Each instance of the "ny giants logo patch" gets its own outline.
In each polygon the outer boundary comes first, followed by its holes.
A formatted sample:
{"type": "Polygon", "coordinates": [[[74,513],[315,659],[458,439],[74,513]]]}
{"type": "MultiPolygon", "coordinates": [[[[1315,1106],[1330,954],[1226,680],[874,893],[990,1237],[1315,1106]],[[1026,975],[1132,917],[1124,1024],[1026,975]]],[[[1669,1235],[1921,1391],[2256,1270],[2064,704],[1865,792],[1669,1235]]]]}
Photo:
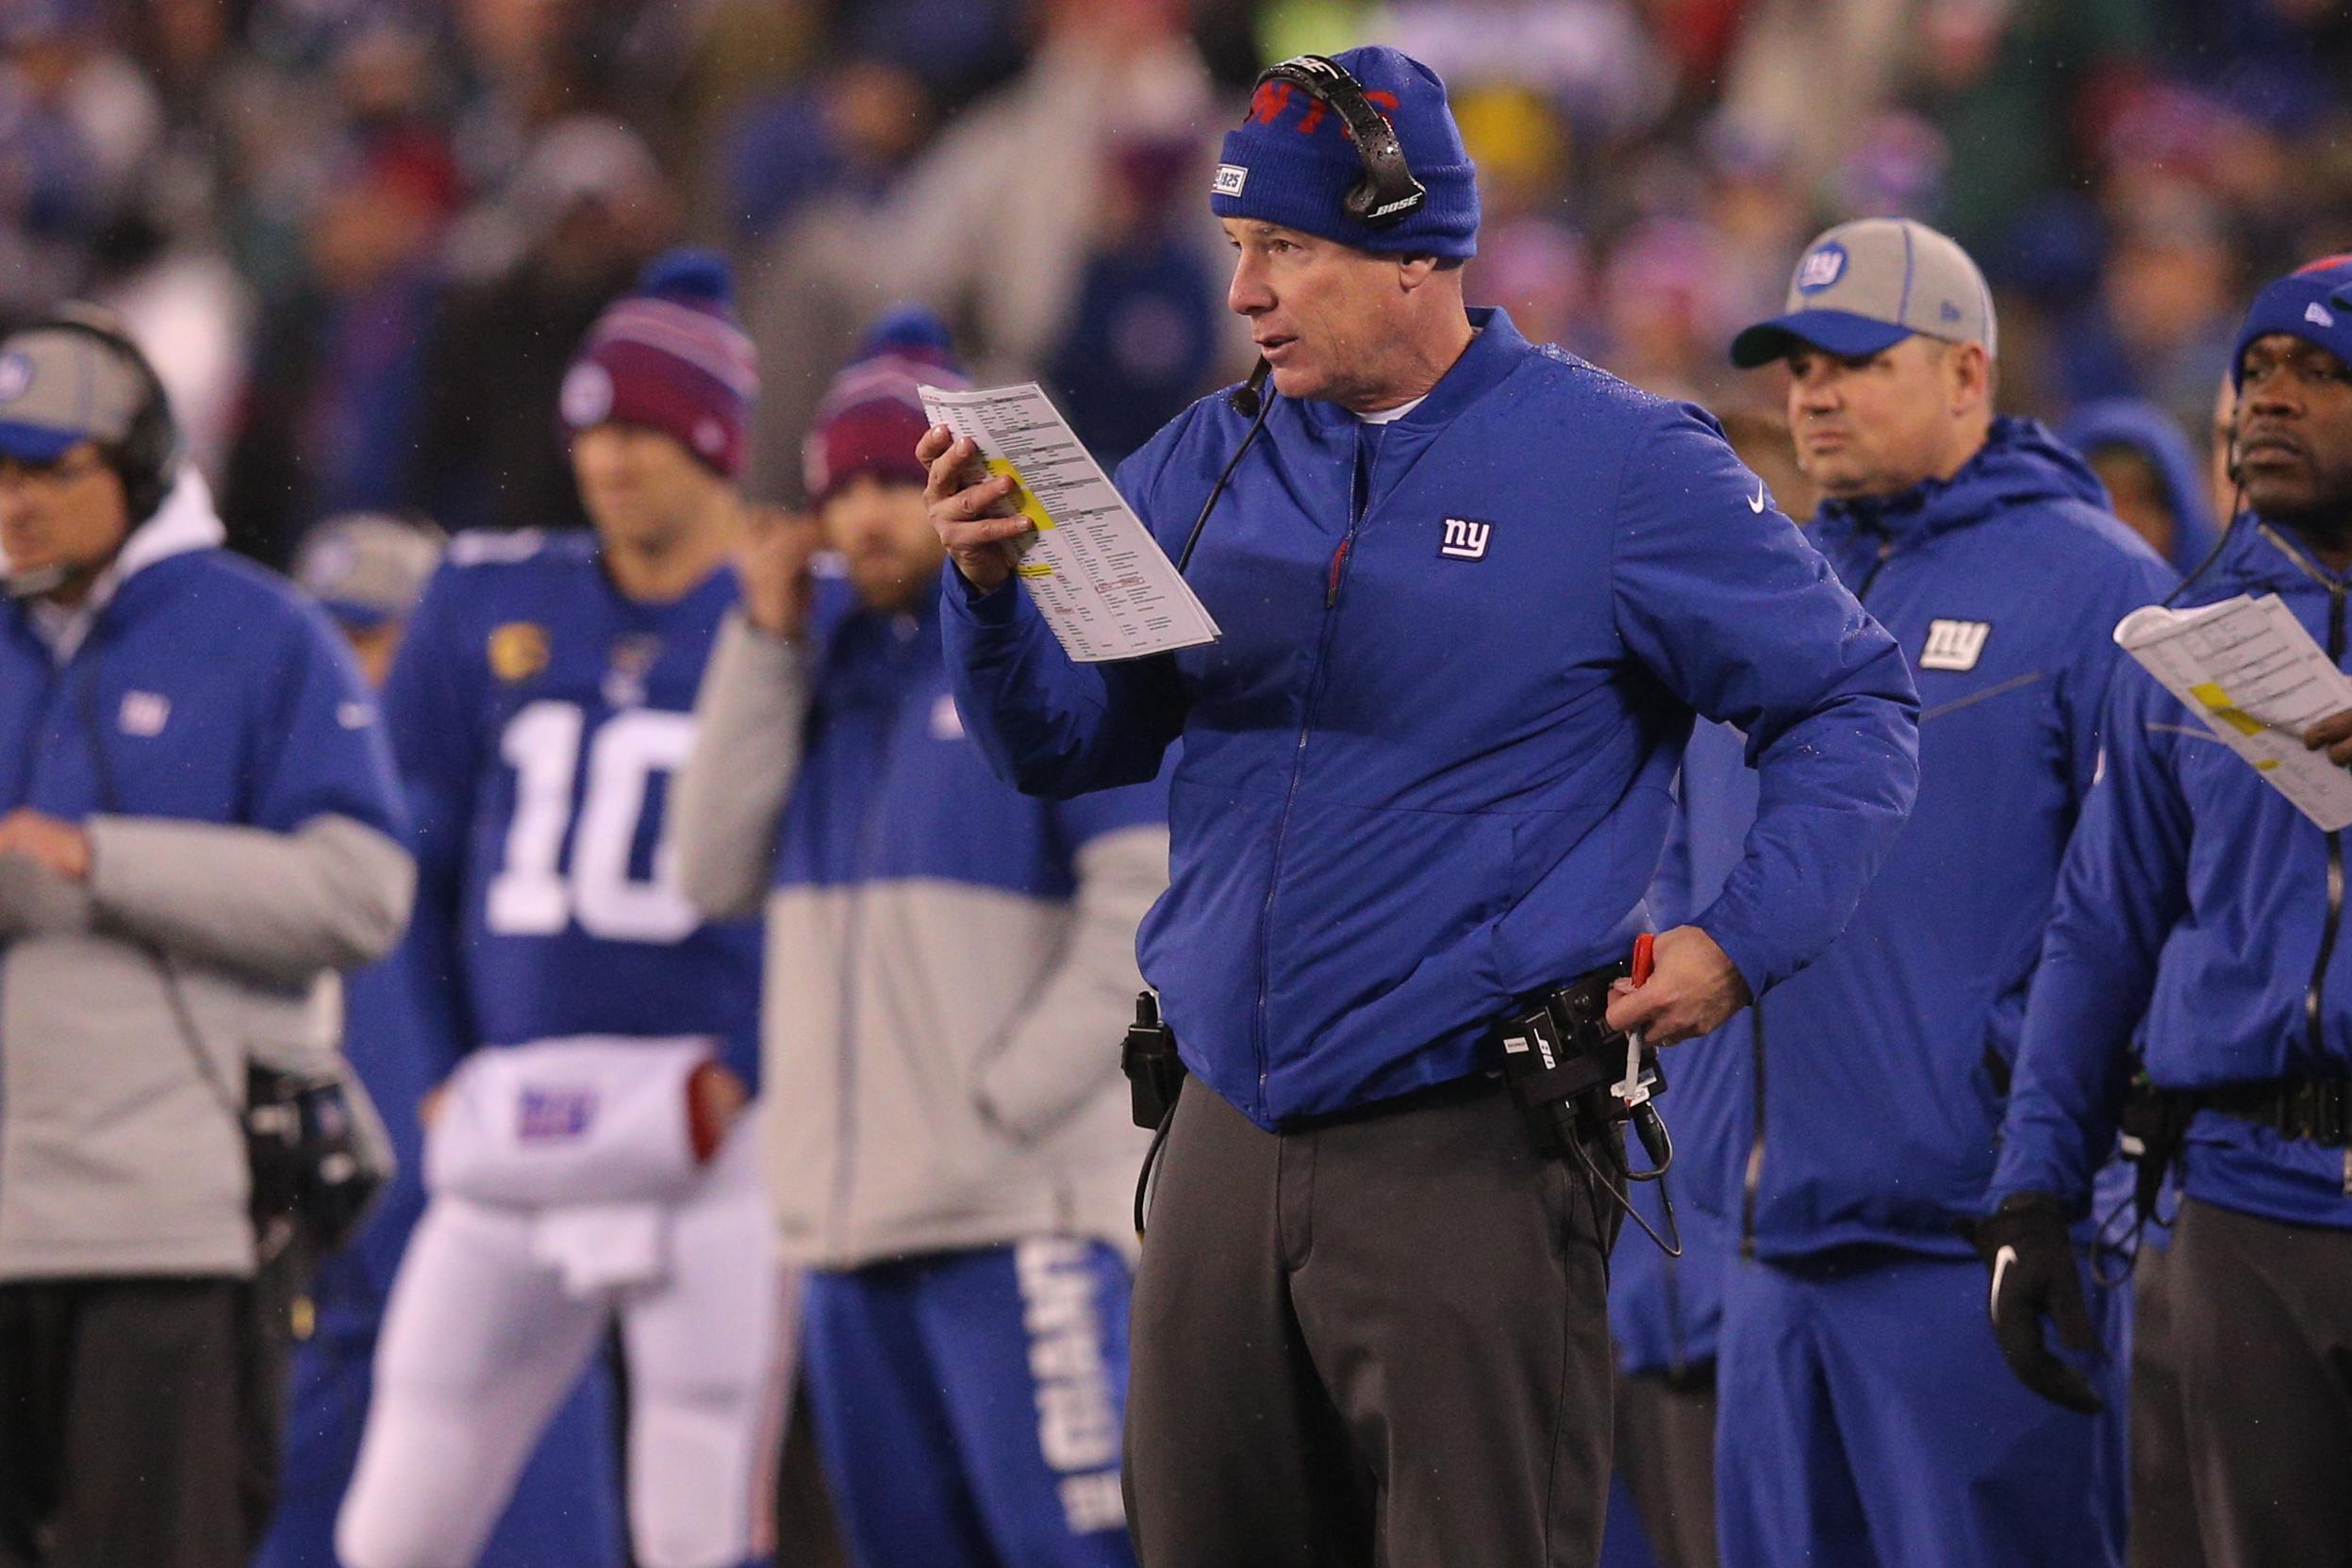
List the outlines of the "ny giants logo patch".
{"type": "Polygon", "coordinates": [[[1446,558],[1479,562],[1485,557],[1493,526],[1490,522],[1447,517],[1443,524],[1443,537],[1438,553],[1446,558]]]}
{"type": "Polygon", "coordinates": [[[1920,670],[1968,671],[1978,665],[1991,631],[1990,622],[1959,619],[1938,619],[1930,621],[1927,640],[1917,667],[1920,670]]]}
{"type": "Polygon", "coordinates": [[[1797,268],[1795,282],[1799,293],[1813,293],[1830,287],[1841,277],[1849,256],[1842,244],[1831,242],[1805,256],[1797,268]]]}
{"type": "Polygon", "coordinates": [[[582,1136],[593,1122],[598,1103],[595,1091],[584,1087],[555,1088],[524,1087],[518,1105],[517,1137],[525,1144],[563,1141],[582,1136]]]}

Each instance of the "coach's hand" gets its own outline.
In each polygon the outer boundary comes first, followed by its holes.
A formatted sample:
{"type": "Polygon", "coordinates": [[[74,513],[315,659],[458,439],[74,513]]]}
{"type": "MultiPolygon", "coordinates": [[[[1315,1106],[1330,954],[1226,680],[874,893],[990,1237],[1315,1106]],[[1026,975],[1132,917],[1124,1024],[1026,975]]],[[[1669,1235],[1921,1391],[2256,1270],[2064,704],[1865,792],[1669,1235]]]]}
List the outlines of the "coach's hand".
{"type": "Polygon", "coordinates": [[[1638,987],[1621,981],[1607,1007],[1606,1019],[1611,1028],[1629,1032],[1639,1032],[1648,1046],[1664,1047],[1705,1033],[1720,1026],[1752,999],[1746,980],[1713,938],[1697,926],[1681,926],[1656,935],[1653,949],[1653,967],[1648,981],[1638,987]]]}
{"type": "Polygon", "coordinates": [[[2302,738],[2308,751],[2326,751],[2330,761],[2342,767],[2352,767],[2352,708],[2320,719],[2304,732],[2302,738]]]}
{"type": "Polygon", "coordinates": [[[943,426],[934,426],[919,439],[915,454],[929,470],[924,494],[928,516],[958,570],[982,592],[992,591],[1011,575],[1011,562],[1002,544],[1031,531],[1031,524],[1010,498],[1017,485],[1010,474],[987,475],[975,442],[967,437],[955,437],[943,426]]]}
{"type": "Polygon", "coordinates": [[[1987,1310],[2001,1353],[2015,1376],[2032,1392],[2063,1408],[2094,1415],[2102,1411],[2105,1404],[2081,1372],[2053,1353],[2045,1341],[2044,1320],[2049,1319],[2067,1346],[2079,1352],[2095,1352],[2099,1345],[2085,1305],[2063,1214],[2055,1199],[2041,1193],[2015,1193],[2004,1200],[1995,1213],[1975,1225],[1971,1237],[1992,1271],[1987,1310]]]}
{"type": "Polygon", "coordinates": [[[797,639],[804,634],[813,594],[808,564],[821,542],[821,532],[814,519],[773,508],[755,508],[749,514],[747,537],[737,560],[746,618],[756,630],[777,638],[797,639]]]}

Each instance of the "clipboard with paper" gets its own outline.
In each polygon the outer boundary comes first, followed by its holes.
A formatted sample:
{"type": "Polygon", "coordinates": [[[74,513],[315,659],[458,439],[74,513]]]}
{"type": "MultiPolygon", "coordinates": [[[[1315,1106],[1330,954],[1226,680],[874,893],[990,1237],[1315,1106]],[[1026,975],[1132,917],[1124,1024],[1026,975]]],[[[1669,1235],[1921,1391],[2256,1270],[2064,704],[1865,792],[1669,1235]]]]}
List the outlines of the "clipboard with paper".
{"type": "Polygon", "coordinates": [[[2182,612],[2151,605],[2125,618],[2112,634],[2117,644],[2203,720],[2209,729],[2320,828],[2330,833],[2352,825],[2352,773],[2304,745],[2301,734],[2318,719],[2352,707],[2352,681],[2336,668],[2285,604],[2274,594],[2255,598],[2244,595],[2182,612]]]}
{"type": "Polygon", "coordinates": [[[1035,531],[1007,545],[1016,575],[1073,662],[1117,661],[1211,642],[1220,635],[1214,619],[1043,391],[1034,383],[993,388],[953,391],[923,385],[919,389],[927,418],[959,437],[972,438],[991,473],[1010,473],[1017,487],[1013,497],[1035,531]]]}

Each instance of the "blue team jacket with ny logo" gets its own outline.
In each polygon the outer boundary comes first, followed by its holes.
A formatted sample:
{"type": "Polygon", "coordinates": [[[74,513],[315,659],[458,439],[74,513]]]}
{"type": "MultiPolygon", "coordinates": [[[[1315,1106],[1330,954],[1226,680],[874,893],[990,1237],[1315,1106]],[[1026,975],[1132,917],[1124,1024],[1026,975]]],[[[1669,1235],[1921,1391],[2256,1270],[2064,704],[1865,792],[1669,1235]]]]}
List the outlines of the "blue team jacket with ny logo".
{"type": "MultiPolygon", "coordinates": [[[[977,597],[952,572],[945,588],[948,657],[965,720],[1000,772],[1033,793],[1061,796],[1151,777],[1169,740],[1185,742],[1171,783],[1171,885],[1139,933],[1139,956],[1194,1074],[1265,1127],[1461,1078],[1482,1065],[1486,1025],[1519,993],[1621,957],[1638,929],[1671,809],[1669,784],[1695,711],[1733,720],[1749,735],[1767,784],[1754,850],[1700,920],[1759,990],[1791,972],[1836,933],[1908,811],[1915,779],[1914,694],[1900,655],[1698,409],[1653,399],[1560,351],[1528,344],[1500,311],[1476,311],[1480,336],[1422,403],[1387,425],[1366,425],[1334,404],[1278,398],[1206,528],[1187,576],[1223,633],[1215,644],[1124,664],[1075,666],[1017,588],[977,597]]],[[[1118,470],[1118,487],[1173,557],[1249,423],[1218,396],[1195,404],[1118,470]]]]}
{"type": "MultiPolygon", "coordinates": [[[[2352,1076],[2352,942],[2344,935],[2344,834],[2325,834],[2144,669],[2127,660],[2118,669],[2107,712],[2106,768],[2069,847],[2029,1010],[1992,1197],[2039,1190],[2079,1207],[2112,1140],[2136,1024],[2149,1079],[2165,1089],[2195,1089],[2269,1079],[2352,1076]]],[[[2352,1151],[2280,1135],[2212,1110],[2195,1115],[2183,1155],[2180,1190],[2195,1198],[2278,1222],[2352,1228],[2352,1151]]],[[[2346,664],[2345,603],[2352,583],[2326,572],[2291,531],[2248,515],[2238,521],[2220,559],[2178,602],[2185,606],[2276,593],[2321,647],[2346,664]]]]}

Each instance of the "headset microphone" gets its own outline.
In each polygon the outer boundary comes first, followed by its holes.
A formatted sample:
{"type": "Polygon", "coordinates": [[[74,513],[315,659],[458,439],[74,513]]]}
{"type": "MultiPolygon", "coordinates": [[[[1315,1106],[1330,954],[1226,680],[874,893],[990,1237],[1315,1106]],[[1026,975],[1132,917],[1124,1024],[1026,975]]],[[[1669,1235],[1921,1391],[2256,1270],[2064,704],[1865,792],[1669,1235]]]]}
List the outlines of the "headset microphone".
{"type": "Polygon", "coordinates": [[[1270,373],[1270,364],[1261,356],[1244,382],[1228,394],[1227,403],[1232,409],[1245,418],[1255,420],[1263,402],[1265,385],[1270,373]]]}

